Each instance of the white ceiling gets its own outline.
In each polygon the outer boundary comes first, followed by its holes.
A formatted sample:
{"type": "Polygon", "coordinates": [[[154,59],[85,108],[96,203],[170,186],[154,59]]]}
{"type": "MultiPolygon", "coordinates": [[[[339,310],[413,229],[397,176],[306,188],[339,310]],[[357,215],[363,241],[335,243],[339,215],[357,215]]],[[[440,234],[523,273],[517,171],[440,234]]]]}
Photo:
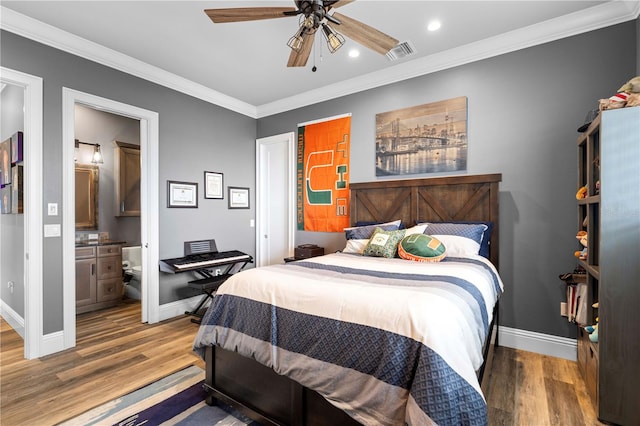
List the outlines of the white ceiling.
{"type": "Polygon", "coordinates": [[[1,0],[1,28],[131,73],[257,118],[308,104],[462,64],[633,19],[639,15],[640,1],[404,1],[360,0],[339,9],[341,13],[374,27],[402,41],[410,41],[416,48],[416,54],[393,62],[349,40],[336,54],[330,54],[320,34],[316,34],[315,49],[305,68],[286,68],[290,50],[285,44],[299,26],[297,17],[245,22],[214,24],[202,10],[210,8],[266,6],[294,6],[294,1],[9,1],[1,0]],[[428,32],[425,27],[433,18],[442,21],[442,28],[436,32],[428,32]],[[360,50],[360,56],[354,60],[347,53],[354,48],[360,50]],[[312,73],[314,63],[318,70],[312,73]]]}

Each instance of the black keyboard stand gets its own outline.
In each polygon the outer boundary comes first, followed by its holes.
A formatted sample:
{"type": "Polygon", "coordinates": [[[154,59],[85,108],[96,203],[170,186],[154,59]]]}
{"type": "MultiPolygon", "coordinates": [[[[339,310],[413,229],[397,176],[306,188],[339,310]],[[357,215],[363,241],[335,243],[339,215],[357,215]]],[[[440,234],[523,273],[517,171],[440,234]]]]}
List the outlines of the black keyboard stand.
{"type": "Polygon", "coordinates": [[[186,311],[185,314],[192,316],[191,322],[200,324],[205,311],[208,305],[204,306],[207,302],[212,300],[215,293],[219,287],[230,277],[234,274],[242,270],[249,263],[254,261],[250,258],[249,260],[238,260],[216,265],[213,269],[220,270],[222,273],[216,276],[210,272],[210,269],[199,269],[192,271],[203,277],[198,279],[187,282],[188,287],[200,290],[204,294],[199,303],[192,311],[186,311]]]}

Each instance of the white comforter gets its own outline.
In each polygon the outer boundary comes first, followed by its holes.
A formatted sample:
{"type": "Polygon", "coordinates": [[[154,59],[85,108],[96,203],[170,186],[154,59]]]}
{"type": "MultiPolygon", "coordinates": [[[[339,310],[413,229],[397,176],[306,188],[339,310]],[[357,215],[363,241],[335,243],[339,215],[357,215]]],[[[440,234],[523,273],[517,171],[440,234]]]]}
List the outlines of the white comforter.
{"type": "Polygon", "coordinates": [[[475,373],[482,363],[482,346],[487,335],[493,309],[503,287],[495,268],[484,257],[448,258],[438,263],[423,263],[397,259],[385,259],[337,253],[291,263],[247,270],[233,276],[221,286],[203,320],[193,348],[201,353],[204,346],[214,344],[252,358],[316,391],[363,424],[486,424],[486,405],[475,373]]]}

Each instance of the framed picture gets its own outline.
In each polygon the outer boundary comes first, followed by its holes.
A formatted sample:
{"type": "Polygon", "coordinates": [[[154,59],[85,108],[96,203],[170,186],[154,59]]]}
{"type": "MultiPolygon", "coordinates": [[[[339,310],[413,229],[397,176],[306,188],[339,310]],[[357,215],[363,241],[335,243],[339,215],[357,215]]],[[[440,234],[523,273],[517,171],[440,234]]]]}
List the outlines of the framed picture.
{"type": "Polygon", "coordinates": [[[0,142],[0,185],[7,185],[11,183],[11,139],[9,138],[4,141],[0,142]]]}
{"type": "Polygon", "coordinates": [[[21,163],[23,160],[23,132],[17,131],[11,138],[11,163],[14,164],[21,163]]]}
{"type": "Polygon", "coordinates": [[[229,204],[228,209],[250,209],[249,196],[249,188],[239,187],[228,187],[228,194],[229,204]]]}
{"type": "Polygon", "coordinates": [[[205,188],[204,199],[223,199],[223,173],[205,171],[204,174],[205,188]]]}
{"type": "Polygon", "coordinates": [[[12,194],[12,189],[10,184],[0,186],[0,214],[10,214],[12,207],[12,202],[11,198],[12,194]]]}
{"type": "Polygon", "coordinates": [[[23,182],[24,182],[23,175],[23,165],[17,164],[12,167],[12,182],[11,186],[12,190],[11,201],[12,204],[11,211],[14,214],[24,214],[24,208],[23,197],[24,193],[23,182]]]}
{"type": "Polygon", "coordinates": [[[172,208],[180,207],[187,208],[197,208],[198,204],[197,183],[173,181],[167,181],[167,207],[172,208]]]}
{"type": "Polygon", "coordinates": [[[459,172],[467,170],[468,145],[467,130],[467,96],[455,98],[376,114],[375,124],[376,128],[375,156],[376,160],[376,176],[386,176],[428,173],[459,172]]]}

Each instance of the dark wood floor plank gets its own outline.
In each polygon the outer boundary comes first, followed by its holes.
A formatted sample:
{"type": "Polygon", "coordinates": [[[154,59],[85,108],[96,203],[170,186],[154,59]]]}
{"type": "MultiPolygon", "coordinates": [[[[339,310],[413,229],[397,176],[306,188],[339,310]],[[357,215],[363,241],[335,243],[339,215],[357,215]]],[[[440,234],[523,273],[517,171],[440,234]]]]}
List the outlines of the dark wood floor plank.
{"type": "Polygon", "coordinates": [[[574,385],[569,383],[550,378],[544,378],[547,401],[549,409],[548,417],[552,425],[584,425],[585,423],[582,413],[578,410],[570,410],[566,408],[579,406],[579,404],[574,385]]]}

